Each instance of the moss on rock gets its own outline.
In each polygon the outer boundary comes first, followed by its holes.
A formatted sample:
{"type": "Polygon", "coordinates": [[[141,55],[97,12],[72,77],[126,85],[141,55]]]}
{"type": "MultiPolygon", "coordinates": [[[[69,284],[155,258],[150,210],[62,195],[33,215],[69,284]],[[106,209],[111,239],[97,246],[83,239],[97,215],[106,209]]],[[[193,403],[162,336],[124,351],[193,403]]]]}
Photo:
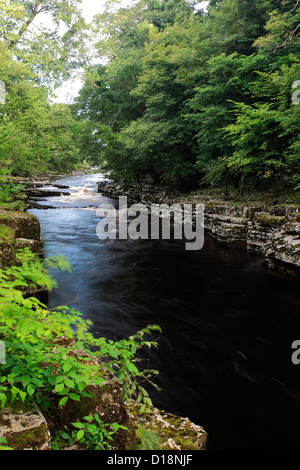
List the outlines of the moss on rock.
{"type": "Polygon", "coordinates": [[[15,230],[16,238],[22,238],[34,240],[40,240],[40,226],[38,218],[34,215],[23,212],[15,211],[8,211],[0,210],[0,224],[8,226],[15,230]]]}
{"type": "Polygon", "coordinates": [[[21,406],[21,410],[14,410],[8,409],[3,411],[0,415],[0,437],[5,437],[8,446],[15,450],[50,450],[50,436],[47,424],[41,413],[36,410],[24,411],[21,406]]]}
{"type": "Polygon", "coordinates": [[[10,266],[16,263],[16,250],[28,247],[30,248],[32,252],[39,254],[41,257],[43,254],[43,242],[40,236],[40,226],[38,218],[36,216],[22,212],[14,211],[6,211],[0,208],[0,267],[10,266]]]}
{"type": "Polygon", "coordinates": [[[11,266],[16,260],[16,254],[15,241],[16,239],[15,234],[15,230],[12,228],[2,224],[0,224],[0,267],[11,266]]]}
{"type": "MultiPolygon", "coordinates": [[[[141,405],[133,401],[127,406],[129,415],[137,425],[142,427],[144,431],[149,431],[157,436],[157,440],[155,450],[205,450],[208,436],[204,429],[200,426],[193,423],[187,418],[183,418],[152,407],[151,413],[141,413],[141,405]]],[[[138,446],[138,447],[142,444],[141,439],[138,446]]]]}
{"type": "Polygon", "coordinates": [[[277,216],[266,213],[256,213],[254,219],[257,222],[264,226],[269,227],[274,227],[274,228],[282,226],[285,222],[286,220],[285,216],[277,216]]]}

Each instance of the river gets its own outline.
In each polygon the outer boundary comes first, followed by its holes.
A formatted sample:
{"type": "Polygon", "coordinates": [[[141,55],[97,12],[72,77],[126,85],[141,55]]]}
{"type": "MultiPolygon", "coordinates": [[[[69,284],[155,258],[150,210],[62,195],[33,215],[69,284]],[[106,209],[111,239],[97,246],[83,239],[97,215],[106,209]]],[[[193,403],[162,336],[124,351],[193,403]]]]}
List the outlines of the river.
{"type": "Polygon", "coordinates": [[[67,304],[83,313],[84,318],[93,320],[92,330],[110,339],[127,337],[149,324],[160,324],[163,334],[158,338],[159,348],[148,353],[145,366],[159,370],[156,382],[162,390],[149,389],[154,406],[183,416],[204,427],[209,436],[207,449],[257,450],[262,449],[300,449],[299,390],[300,365],[293,365],[291,343],[300,337],[300,313],[299,280],[289,280],[265,270],[260,257],[247,253],[245,247],[219,243],[206,234],[203,250],[186,252],[183,241],[141,240],[99,240],[96,234],[97,222],[96,209],[100,204],[114,201],[97,193],[97,182],[104,178],[99,174],[63,177],[52,184],[66,184],[71,195],[47,197],[39,202],[41,208],[28,210],[39,218],[45,245],[45,256],[65,255],[73,268],[71,273],[53,272],[59,284],[49,295],[47,301],[49,307],[67,304]],[[43,205],[54,208],[43,210],[43,205]]]}

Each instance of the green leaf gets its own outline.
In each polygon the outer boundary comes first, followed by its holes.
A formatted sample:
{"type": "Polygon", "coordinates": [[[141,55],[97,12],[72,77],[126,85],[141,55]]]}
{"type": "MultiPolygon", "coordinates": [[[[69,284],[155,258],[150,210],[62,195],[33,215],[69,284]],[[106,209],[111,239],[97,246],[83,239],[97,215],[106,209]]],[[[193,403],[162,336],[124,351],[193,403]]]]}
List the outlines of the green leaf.
{"type": "Polygon", "coordinates": [[[80,429],[77,433],[77,440],[79,441],[84,437],[84,433],[85,435],[83,428],[81,431],[80,429]]]}
{"type": "Polygon", "coordinates": [[[69,398],[70,398],[75,401],[80,401],[80,396],[78,394],[74,393],[69,393],[69,398]]]}
{"type": "Polygon", "coordinates": [[[68,398],[68,396],[66,396],[62,398],[59,402],[59,406],[63,406],[66,402],[67,404],[68,398]]]}
{"type": "Polygon", "coordinates": [[[27,395],[26,392],[24,392],[20,390],[19,389],[19,394],[21,398],[22,401],[24,402],[27,395]]]}
{"type": "Polygon", "coordinates": [[[72,364],[68,363],[65,363],[63,366],[63,371],[65,372],[69,372],[72,368],[72,364]]]}
{"type": "Polygon", "coordinates": [[[27,387],[27,391],[30,397],[31,396],[34,394],[34,393],[36,389],[36,387],[30,383],[29,383],[27,387]]]}
{"type": "Polygon", "coordinates": [[[146,405],[144,404],[140,407],[139,412],[141,414],[143,414],[144,413],[146,409],[146,405]]]}
{"type": "Polygon", "coordinates": [[[83,418],[87,421],[91,421],[95,418],[92,416],[86,416],[83,418]]]}
{"type": "Polygon", "coordinates": [[[77,429],[81,429],[85,428],[85,424],[84,423],[76,422],[74,423],[72,423],[74,427],[79,428],[77,429]]]}
{"type": "Polygon", "coordinates": [[[2,407],[3,409],[7,400],[7,398],[5,394],[4,393],[0,393],[1,408],[2,407]]]}
{"type": "Polygon", "coordinates": [[[129,362],[128,367],[129,372],[133,373],[133,374],[138,376],[139,374],[139,372],[135,365],[131,362],[129,362]]]}
{"type": "Polygon", "coordinates": [[[62,383],[60,383],[55,386],[55,391],[58,393],[62,392],[63,388],[64,390],[64,384],[62,383]]]}

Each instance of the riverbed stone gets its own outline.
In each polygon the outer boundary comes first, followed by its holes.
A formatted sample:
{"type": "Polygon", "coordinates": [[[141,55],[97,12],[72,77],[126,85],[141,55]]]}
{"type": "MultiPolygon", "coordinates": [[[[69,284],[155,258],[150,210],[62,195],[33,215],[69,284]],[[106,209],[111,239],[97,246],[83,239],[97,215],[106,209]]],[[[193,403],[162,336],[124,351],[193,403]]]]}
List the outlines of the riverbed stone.
{"type": "Polygon", "coordinates": [[[300,205],[287,203],[279,205],[277,201],[267,202],[254,200],[246,204],[241,201],[228,201],[225,196],[213,197],[200,191],[185,195],[179,192],[174,192],[170,189],[162,185],[146,184],[133,184],[129,185],[117,183],[110,181],[99,182],[98,190],[114,198],[122,193],[128,195],[128,204],[139,202],[143,202],[149,207],[151,203],[164,203],[170,206],[174,203],[196,203],[205,205],[205,212],[204,223],[206,232],[211,234],[214,238],[226,242],[246,242],[247,251],[263,256],[267,266],[271,269],[276,270],[276,262],[283,273],[285,266],[288,276],[294,268],[298,273],[299,256],[298,247],[300,232],[300,205]]]}
{"type": "Polygon", "coordinates": [[[50,433],[44,416],[37,410],[31,410],[26,412],[22,411],[15,411],[8,409],[6,409],[0,413],[0,437],[5,438],[7,442],[7,446],[15,450],[50,450],[51,446],[50,441],[50,433]]]}
{"type": "Polygon", "coordinates": [[[39,188],[41,189],[27,189],[26,193],[29,198],[33,197],[35,198],[39,198],[59,196],[63,196],[70,195],[70,192],[63,191],[59,191],[56,189],[45,189],[39,188]]]}

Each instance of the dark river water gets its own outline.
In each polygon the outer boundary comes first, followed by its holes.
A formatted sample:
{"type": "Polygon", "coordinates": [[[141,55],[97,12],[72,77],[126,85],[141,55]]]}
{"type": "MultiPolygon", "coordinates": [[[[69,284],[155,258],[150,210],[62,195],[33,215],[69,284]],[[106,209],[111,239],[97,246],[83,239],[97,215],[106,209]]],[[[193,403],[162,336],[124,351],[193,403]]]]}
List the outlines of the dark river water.
{"type": "Polygon", "coordinates": [[[48,303],[50,307],[67,304],[83,313],[84,317],[93,321],[93,330],[110,339],[127,337],[149,324],[160,324],[163,334],[158,338],[159,348],[145,354],[145,366],[160,370],[156,382],[162,390],[149,389],[151,398],[157,407],[188,418],[205,428],[209,435],[208,449],[260,450],[300,449],[300,410],[299,387],[300,367],[291,363],[292,342],[300,337],[300,309],[299,280],[289,280],[265,270],[260,257],[248,254],[244,247],[221,244],[206,235],[203,249],[199,251],[185,251],[183,241],[99,240],[96,234],[96,227],[99,219],[96,215],[96,207],[111,200],[98,194],[96,182],[101,180],[101,174],[66,178],[55,182],[70,186],[71,196],[45,198],[40,204],[54,207],[50,209],[32,209],[28,211],[38,216],[45,244],[45,256],[62,255],[68,257],[73,273],[54,272],[59,285],[49,294],[48,303]]]}

